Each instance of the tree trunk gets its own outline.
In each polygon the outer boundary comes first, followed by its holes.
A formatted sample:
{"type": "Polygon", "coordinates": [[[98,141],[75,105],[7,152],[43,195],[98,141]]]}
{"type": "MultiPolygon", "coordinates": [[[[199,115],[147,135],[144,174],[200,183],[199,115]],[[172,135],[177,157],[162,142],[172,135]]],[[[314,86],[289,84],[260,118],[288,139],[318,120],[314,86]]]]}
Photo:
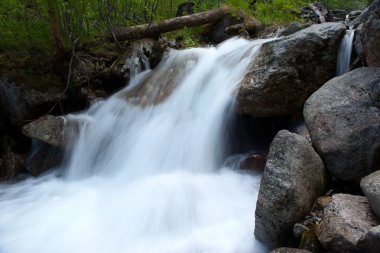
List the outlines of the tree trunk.
{"type": "MultiPolygon", "coordinates": [[[[219,19],[225,15],[232,12],[231,8],[227,6],[222,6],[220,8],[203,12],[197,13],[190,15],[178,17],[158,22],[153,22],[149,24],[138,25],[126,28],[115,28],[114,34],[118,41],[124,41],[126,40],[131,41],[136,40],[147,37],[155,37],[163,33],[181,29],[185,27],[192,27],[211,23],[219,19]]],[[[103,35],[106,40],[110,41],[114,41],[113,34],[108,32],[103,35]]]]}
{"type": "Polygon", "coordinates": [[[58,53],[58,55],[64,55],[65,51],[65,50],[62,39],[60,35],[59,29],[58,26],[56,10],[54,8],[54,3],[53,5],[52,1],[48,1],[48,11],[50,22],[50,27],[54,43],[56,49],[58,53]]]}

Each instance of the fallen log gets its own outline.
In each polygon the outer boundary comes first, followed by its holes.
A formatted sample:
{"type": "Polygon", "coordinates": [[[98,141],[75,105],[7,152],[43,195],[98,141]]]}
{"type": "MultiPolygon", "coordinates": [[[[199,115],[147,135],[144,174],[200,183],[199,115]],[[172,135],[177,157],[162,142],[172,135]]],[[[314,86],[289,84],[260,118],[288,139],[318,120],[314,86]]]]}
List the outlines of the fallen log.
{"type": "Polygon", "coordinates": [[[157,22],[153,22],[149,24],[144,24],[130,27],[126,28],[116,28],[111,32],[107,32],[102,36],[108,41],[114,41],[115,37],[119,41],[126,41],[124,40],[132,41],[148,37],[155,37],[160,35],[160,34],[177,30],[182,29],[186,27],[191,27],[203,25],[215,22],[216,21],[226,15],[233,12],[231,7],[227,6],[222,6],[219,8],[207,11],[179,17],[157,22]]]}

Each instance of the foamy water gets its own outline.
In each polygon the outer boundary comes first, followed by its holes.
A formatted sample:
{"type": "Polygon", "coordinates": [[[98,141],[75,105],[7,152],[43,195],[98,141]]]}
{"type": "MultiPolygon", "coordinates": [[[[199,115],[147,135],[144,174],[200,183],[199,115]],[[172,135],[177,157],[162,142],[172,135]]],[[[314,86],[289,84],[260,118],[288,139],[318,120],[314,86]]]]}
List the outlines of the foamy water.
{"type": "Polygon", "coordinates": [[[215,48],[174,51],[153,71],[147,71],[136,76],[129,87],[106,100],[95,104],[86,112],[68,117],[79,125],[79,130],[66,129],[68,133],[72,133],[70,160],[61,170],[64,176],[60,177],[52,174],[11,185],[0,185],[0,253],[68,253],[137,253],[141,252],[164,253],[193,253],[197,252],[224,253],[258,253],[267,251],[254,239],[254,213],[260,177],[235,171],[222,165],[226,158],[226,135],[228,131],[228,123],[233,115],[234,95],[238,83],[243,76],[250,61],[255,55],[264,41],[249,41],[241,39],[232,39],[215,48]],[[137,89],[141,89],[145,97],[134,97],[137,89]],[[168,79],[168,72],[175,74],[168,79]]]}

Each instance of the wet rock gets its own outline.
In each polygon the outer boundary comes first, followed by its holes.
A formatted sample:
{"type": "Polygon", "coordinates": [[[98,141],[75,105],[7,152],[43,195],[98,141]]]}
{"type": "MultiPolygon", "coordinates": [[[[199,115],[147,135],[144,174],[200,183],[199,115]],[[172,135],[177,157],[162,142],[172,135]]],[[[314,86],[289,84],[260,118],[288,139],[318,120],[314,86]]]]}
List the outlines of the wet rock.
{"type": "Polygon", "coordinates": [[[241,81],[239,91],[237,96],[239,112],[251,115],[257,117],[262,117],[293,114],[302,108],[304,103],[309,96],[327,81],[333,77],[335,73],[335,69],[337,52],[340,41],[346,29],[342,23],[325,23],[318,25],[314,25],[288,36],[272,41],[263,44],[258,54],[249,65],[247,73],[241,81]]]}
{"type": "Polygon", "coordinates": [[[379,44],[380,38],[380,8],[376,11],[375,11],[370,15],[359,29],[357,30],[355,44],[356,50],[362,58],[364,58],[367,65],[380,68],[380,42],[379,44]]]}
{"type": "Polygon", "coordinates": [[[331,10],[331,14],[333,17],[333,21],[345,21],[347,13],[345,10],[331,10]]]}
{"type": "Polygon", "coordinates": [[[124,77],[125,81],[127,81],[138,73],[148,68],[149,68],[149,56],[152,52],[152,49],[155,43],[155,39],[142,39],[144,40],[139,40],[132,43],[125,51],[125,52],[119,60],[114,66],[113,71],[119,73],[124,77]]]}
{"type": "Polygon", "coordinates": [[[256,238],[272,248],[280,245],[289,244],[291,239],[293,224],[302,220],[311,209],[316,198],[323,192],[325,181],[324,167],[322,161],[313,149],[308,141],[299,135],[282,130],[276,136],[271,144],[267,162],[265,168],[262,179],[259,192],[255,215],[255,234],[256,238]]]}
{"type": "Polygon", "coordinates": [[[122,54],[113,54],[118,51],[111,48],[107,51],[111,52],[109,56],[98,52],[78,52],[77,56],[79,60],[74,69],[73,78],[77,91],[89,105],[98,100],[103,99],[109,96],[127,85],[132,78],[142,71],[155,67],[161,60],[166,52],[172,47],[176,47],[175,42],[160,38],[159,40],[151,39],[144,39],[135,41],[128,46],[122,54]]]}
{"type": "Polygon", "coordinates": [[[43,142],[56,146],[64,146],[64,140],[63,135],[64,131],[64,117],[48,115],[43,117],[42,117],[37,120],[26,125],[22,129],[23,134],[31,138],[37,139],[43,142]]]}
{"type": "Polygon", "coordinates": [[[372,68],[359,68],[339,77],[333,79],[328,82],[316,92],[305,102],[304,113],[305,122],[309,131],[313,145],[318,153],[324,161],[327,169],[335,179],[357,181],[373,171],[380,169],[380,162],[379,158],[380,150],[380,69],[372,68]]]}
{"type": "Polygon", "coordinates": [[[363,178],[360,183],[361,188],[363,192],[367,198],[370,205],[378,217],[380,217],[380,170],[379,170],[363,178]]]}
{"type": "Polygon", "coordinates": [[[169,61],[165,61],[157,66],[155,70],[146,74],[140,84],[124,93],[124,97],[131,103],[143,107],[149,105],[153,105],[161,103],[165,99],[166,99],[183,79],[188,70],[193,69],[198,61],[198,55],[194,54],[184,54],[177,56],[179,59],[169,61]]]}
{"type": "Polygon", "coordinates": [[[67,94],[63,92],[65,88],[63,83],[58,80],[55,80],[52,76],[50,80],[44,80],[38,77],[30,77],[30,79],[26,79],[27,77],[20,74],[19,80],[13,80],[5,78],[0,80],[0,108],[3,107],[2,112],[4,120],[8,120],[10,125],[17,127],[23,126],[27,120],[35,119],[36,118],[52,109],[55,104],[59,101],[63,103],[68,99],[67,94]]]}
{"type": "Polygon", "coordinates": [[[301,249],[293,248],[289,248],[281,247],[283,248],[278,248],[270,252],[271,253],[311,253],[310,251],[301,249]]]}
{"type": "Polygon", "coordinates": [[[246,157],[241,162],[239,167],[244,170],[259,171],[263,171],[265,167],[266,162],[266,158],[265,154],[251,154],[246,157]]]}
{"type": "Polygon", "coordinates": [[[226,32],[226,29],[231,26],[241,23],[241,21],[236,17],[229,14],[227,15],[226,15],[215,23],[213,26],[212,31],[212,40],[217,43],[219,43],[231,37],[233,36],[231,34],[226,32]]]}
{"type": "Polygon", "coordinates": [[[175,40],[171,40],[169,39],[164,37],[160,37],[154,44],[151,52],[149,55],[149,63],[151,68],[155,68],[161,61],[168,52],[172,49],[181,49],[183,45],[178,41],[178,36],[175,40]]]}
{"type": "Polygon", "coordinates": [[[228,14],[224,16],[209,26],[206,33],[206,37],[211,37],[207,39],[215,43],[219,43],[230,38],[234,36],[238,36],[248,38],[257,34],[258,31],[262,28],[261,23],[257,20],[249,16],[245,12],[241,11],[232,15],[228,14]]]}
{"type": "Polygon", "coordinates": [[[375,226],[377,227],[372,227],[364,237],[362,237],[358,244],[358,245],[360,252],[371,253],[376,253],[380,252],[380,226],[375,226]]]}
{"type": "Polygon", "coordinates": [[[352,21],[358,17],[362,12],[361,10],[353,10],[355,11],[350,11],[349,15],[350,21],[352,21]]]}
{"type": "Polygon", "coordinates": [[[151,39],[144,39],[133,42],[125,51],[123,55],[121,56],[112,69],[113,72],[123,77],[126,83],[133,77],[140,72],[155,66],[158,65],[166,53],[172,48],[177,48],[176,42],[174,42],[164,38],[161,38],[157,40],[151,39]]]}
{"type": "Polygon", "coordinates": [[[47,171],[53,168],[57,167],[61,164],[63,160],[64,154],[63,150],[61,148],[44,143],[36,141],[34,143],[32,151],[25,163],[26,168],[32,176],[38,176],[47,171]]]}
{"type": "Polygon", "coordinates": [[[104,89],[100,87],[100,88],[85,86],[83,88],[82,86],[79,90],[80,95],[85,98],[87,103],[90,105],[96,102],[104,99],[109,95],[104,89]]]}
{"type": "Polygon", "coordinates": [[[12,152],[7,152],[0,156],[0,181],[9,180],[10,180],[16,177],[25,170],[24,164],[24,157],[20,154],[19,154],[12,152]]]}
{"type": "Polygon", "coordinates": [[[358,241],[373,227],[379,224],[365,197],[345,194],[338,194],[333,195],[332,200],[325,209],[323,219],[319,227],[317,227],[316,233],[321,244],[327,249],[333,252],[342,253],[355,252],[359,252],[358,241]]]}

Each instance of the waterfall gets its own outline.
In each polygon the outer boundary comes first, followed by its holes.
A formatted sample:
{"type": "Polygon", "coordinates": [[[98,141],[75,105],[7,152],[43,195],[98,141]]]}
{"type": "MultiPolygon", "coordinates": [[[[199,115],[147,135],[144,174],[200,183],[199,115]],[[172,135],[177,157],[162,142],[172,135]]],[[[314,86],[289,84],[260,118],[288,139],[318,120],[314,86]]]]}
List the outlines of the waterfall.
{"type": "Polygon", "coordinates": [[[106,100],[94,104],[88,111],[68,117],[78,123],[75,130],[67,129],[72,136],[69,160],[58,175],[54,173],[17,183],[0,185],[0,253],[24,253],[28,252],[51,253],[140,253],[193,253],[197,252],[222,253],[258,253],[267,251],[253,237],[255,207],[260,177],[222,165],[226,159],[226,137],[229,121],[233,115],[234,97],[238,84],[244,74],[249,63],[265,40],[249,41],[242,39],[230,39],[217,47],[172,51],[155,70],[147,70],[137,75],[128,87],[106,100]]]}
{"type": "Polygon", "coordinates": [[[348,72],[349,70],[350,63],[352,50],[353,42],[355,32],[356,31],[351,28],[349,28],[346,32],[340,44],[338,51],[338,55],[336,71],[336,76],[339,76],[344,74],[348,72]]]}

